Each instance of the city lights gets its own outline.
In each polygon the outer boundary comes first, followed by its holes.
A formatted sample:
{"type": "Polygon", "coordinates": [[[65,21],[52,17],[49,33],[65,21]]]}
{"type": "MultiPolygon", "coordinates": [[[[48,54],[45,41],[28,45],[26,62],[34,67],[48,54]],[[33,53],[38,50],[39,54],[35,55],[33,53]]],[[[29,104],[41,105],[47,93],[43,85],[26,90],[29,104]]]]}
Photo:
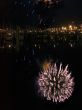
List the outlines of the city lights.
{"type": "Polygon", "coordinates": [[[43,45],[45,41],[46,44],[48,41],[48,37],[49,39],[50,37],[51,41],[49,41],[49,44],[46,45],[53,45],[53,48],[55,48],[59,45],[61,44],[59,43],[60,41],[66,44],[70,47],[72,48],[77,45],[81,45],[80,41],[81,42],[79,39],[75,38],[77,40],[72,40],[74,35],[77,35],[77,31],[80,37],[82,36],[81,33],[82,35],[82,28],[81,24],[79,25],[75,25],[69,24],[71,25],[65,25],[53,27],[45,28],[44,29],[38,28],[29,28],[23,29],[23,28],[21,29],[20,27],[15,29],[11,28],[8,28],[8,25],[7,28],[1,28],[0,30],[0,34],[2,41],[1,39],[2,45],[1,47],[0,45],[0,48],[11,48],[11,46],[12,44],[12,46],[14,49],[19,48],[24,45],[24,39],[25,39],[24,35],[25,35],[27,40],[28,39],[30,38],[29,35],[32,37],[32,36],[36,36],[32,38],[34,39],[36,38],[35,43],[32,43],[33,47],[38,48],[39,50],[41,49],[41,45],[40,41],[41,42],[40,40],[41,38],[42,40],[43,45]],[[55,39],[59,39],[57,41],[59,42],[55,42],[55,39]],[[59,37],[62,36],[62,38],[59,37]],[[42,38],[44,38],[43,40],[42,38]],[[10,43],[11,45],[9,45],[10,43]]]}
{"type": "Polygon", "coordinates": [[[72,32],[73,28],[72,25],[69,25],[69,30],[71,30],[72,32]]]}

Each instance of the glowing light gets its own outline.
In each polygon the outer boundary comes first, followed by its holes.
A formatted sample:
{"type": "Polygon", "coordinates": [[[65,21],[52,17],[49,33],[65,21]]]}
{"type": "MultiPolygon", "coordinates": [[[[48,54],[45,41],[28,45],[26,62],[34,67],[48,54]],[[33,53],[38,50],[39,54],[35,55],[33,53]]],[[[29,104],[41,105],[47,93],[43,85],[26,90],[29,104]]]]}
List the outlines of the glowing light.
{"type": "Polygon", "coordinates": [[[11,36],[13,34],[9,32],[8,35],[11,36]]]}
{"type": "Polygon", "coordinates": [[[62,26],[62,30],[66,31],[67,29],[67,28],[62,26]]]}
{"type": "Polygon", "coordinates": [[[53,4],[52,0],[44,0],[45,3],[53,4]]]}
{"type": "Polygon", "coordinates": [[[73,30],[73,26],[71,25],[69,25],[69,30],[73,30]]]}
{"type": "Polygon", "coordinates": [[[72,28],[72,25],[70,25],[69,28],[72,28]]]}
{"type": "Polygon", "coordinates": [[[43,65],[43,70],[47,70],[49,68],[50,64],[50,63],[51,62],[45,61],[43,65]]]}
{"type": "Polygon", "coordinates": [[[9,45],[9,48],[11,48],[11,45],[9,45]]]}
{"type": "Polygon", "coordinates": [[[38,79],[37,83],[38,82],[39,89],[39,93],[48,100],[52,100],[54,102],[63,102],[71,96],[74,89],[74,83],[73,79],[75,78],[72,78],[71,74],[72,73],[68,71],[68,65],[64,68],[63,68],[61,63],[59,69],[58,68],[56,64],[56,63],[54,64],[48,64],[48,67],[45,69],[44,67],[43,71],[41,71],[39,75],[38,79]]]}

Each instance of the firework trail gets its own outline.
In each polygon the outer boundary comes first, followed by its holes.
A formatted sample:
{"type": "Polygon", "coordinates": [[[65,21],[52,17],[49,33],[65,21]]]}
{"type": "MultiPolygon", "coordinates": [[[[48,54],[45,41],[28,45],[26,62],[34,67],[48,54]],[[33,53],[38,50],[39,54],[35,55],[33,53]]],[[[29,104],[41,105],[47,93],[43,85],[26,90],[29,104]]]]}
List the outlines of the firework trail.
{"type": "Polygon", "coordinates": [[[50,25],[53,25],[53,20],[55,19],[56,16],[56,12],[58,9],[62,8],[63,5],[63,0],[35,0],[37,2],[35,3],[36,5],[35,5],[35,11],[38,16],[37,18],[38,18],[39,23],[38,26],[40,26],[40,27],[45,27],[50,25]],[[48,24],[50,24],[48,25],[48,24]]]}
{"type": "Polygon", "coordinates": [[[68,71],[68,65],[64,68],[63,68],[61,63],[59,69],[58,68],[56,64],[55,62],[55,64],[51,64],[46,68],[43,69],[43,71],[41,71],[39,75],[38,80],[39,92],[45,97],[46,97],[47,100],[52,100],[54,102],[63,102],[71,96],[74,89],[74,80],[73,82],[74,78],[71,76],[71,72],[68,71]]]}

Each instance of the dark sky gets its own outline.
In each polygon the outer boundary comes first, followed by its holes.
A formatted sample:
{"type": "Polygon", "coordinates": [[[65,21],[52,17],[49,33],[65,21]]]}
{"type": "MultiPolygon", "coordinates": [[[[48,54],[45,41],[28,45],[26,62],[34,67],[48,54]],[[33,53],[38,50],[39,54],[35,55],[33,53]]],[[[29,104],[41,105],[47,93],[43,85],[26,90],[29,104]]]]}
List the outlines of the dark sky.
{"type": "MultiPolygon", "coordinates": [[[[33,8],[32,2],[29,6],[28,2],[30,1],[34,1],[32,0],[17,0],[17,4],[19,4],[15,6],[15,4],[14,6],[15,0],[0,0],[0,23],[4,22],[11,23],[18,23],[30,25],[29,24],[33,25],[31,24],[35,24],[39,23],[41,18],[38,21],[37,17],[39,14],[40,13],[36,14],[36,11],[33,15],[31,14],[33,11],[32,7],[33,8]],[[20,6],[20,2],[22,1],[23,6],[20,6]],[[25,3],[25,8],[24,6],[25,3]],[[30,11],[27,11],[28,10],[30,11]]],[[[52,14],[53,22],[52,22],[53,24],[56,23],[64,23],[64,22],[66,23],[74,21],[78,21],[78,22],[82,21],[81,19],[82,17],[82,0],[64,0],[64,5],[62,7],[55,11],[53,8],[53,10],[55,13],[54,15],[52,14]]],[[[50,19],[51,21],[46,21],[48,22],[46,23],[51,24],[50,22],[52,21],[52,19],[50,19]]],[[[52,9],[49,11],[51,11],[50,13],[52,12],[52,9]]],[[[50,16],[52,15],[48,15],[50,16]]],[[[43,19],[44,21],[44,18],[43,19]]]]}
{"type": "Polygon", "coordinates": [[[66,22],[75,21],[79,21],[77,22],[82,21],[82,0],[64,0],[64,7],[63,8],[59,10],[57,18],[59,22],[63,21],[61,22],[68,21],[66,22]]]}

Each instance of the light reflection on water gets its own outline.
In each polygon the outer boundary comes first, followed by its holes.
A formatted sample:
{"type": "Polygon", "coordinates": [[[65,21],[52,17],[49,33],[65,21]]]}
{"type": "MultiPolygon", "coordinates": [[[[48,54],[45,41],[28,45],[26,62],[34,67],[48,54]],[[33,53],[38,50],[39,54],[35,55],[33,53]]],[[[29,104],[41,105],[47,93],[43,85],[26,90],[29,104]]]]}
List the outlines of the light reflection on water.
{"type": "MultiPolygon", "coordinates": [[[[64,39],[57,36],[56,38],[52,39],[47,37],[43,38],[44,37],[31,36],[27,37],[27,34],[24,38],[26,39],[24,41],[23,39],[23,44],[18,51],[15,51],[15,49],[7,49],[7,48],[0,51],[0,72],[2,75],[2,81],[5,83],[2,83],[4,88],[8,88],[7,90],[7,93],[2,91],[2,95],[7,94],[7,96],[9,105],[12,100],[12,105],[17,104],[18,101],[20,104],[18,105],[23,106],[27,106],[27,104],[30,105],[30,104],[35,106],[38,108],[42,106],[43,108],[47,107],[44,101],[37,98],[37,94],[34,94],[35,88],[37,87],[34,87],[34,81],[39,72],[41,67],[41,63],[46,60],[50,59],[59,63],[59,62],[63,62],[64,65],[69,64],[69,66],[72,71],[75,78],[76,87],[75,90],[74,97],[73,95],[72,100],[70,103],[72,104],[69,104],[65,105],[66,109],[68,106],[69,105],[70,107],[70,109],[73,105],[77,105],[80,99],[81,95],[80,91],[81,85],[80,87],[81,83],[82,71],[82,48],[81,37],[73,36],[71,35],[70,37],[68,36],[65,37],[65,41],[64,39]],[[27,98],[28,100],[28,101],[26,100],[27,98]],[[16,101],[17,99],[17,102],[16,101]]],[[[56,105],[54,106],[53,104],[53,108],[54,110],[57,106],[56,105]]],[[[6,91],[6,90],[1,88],[4,91],[6,91]]],[[[64,106],[63,104],[62,107],[64,107],[64,106]]],[[[47,104],[49,107],[48,103],[47,104]]],[[[59,108],[61,109],[60,106],[59,108]]]]}

